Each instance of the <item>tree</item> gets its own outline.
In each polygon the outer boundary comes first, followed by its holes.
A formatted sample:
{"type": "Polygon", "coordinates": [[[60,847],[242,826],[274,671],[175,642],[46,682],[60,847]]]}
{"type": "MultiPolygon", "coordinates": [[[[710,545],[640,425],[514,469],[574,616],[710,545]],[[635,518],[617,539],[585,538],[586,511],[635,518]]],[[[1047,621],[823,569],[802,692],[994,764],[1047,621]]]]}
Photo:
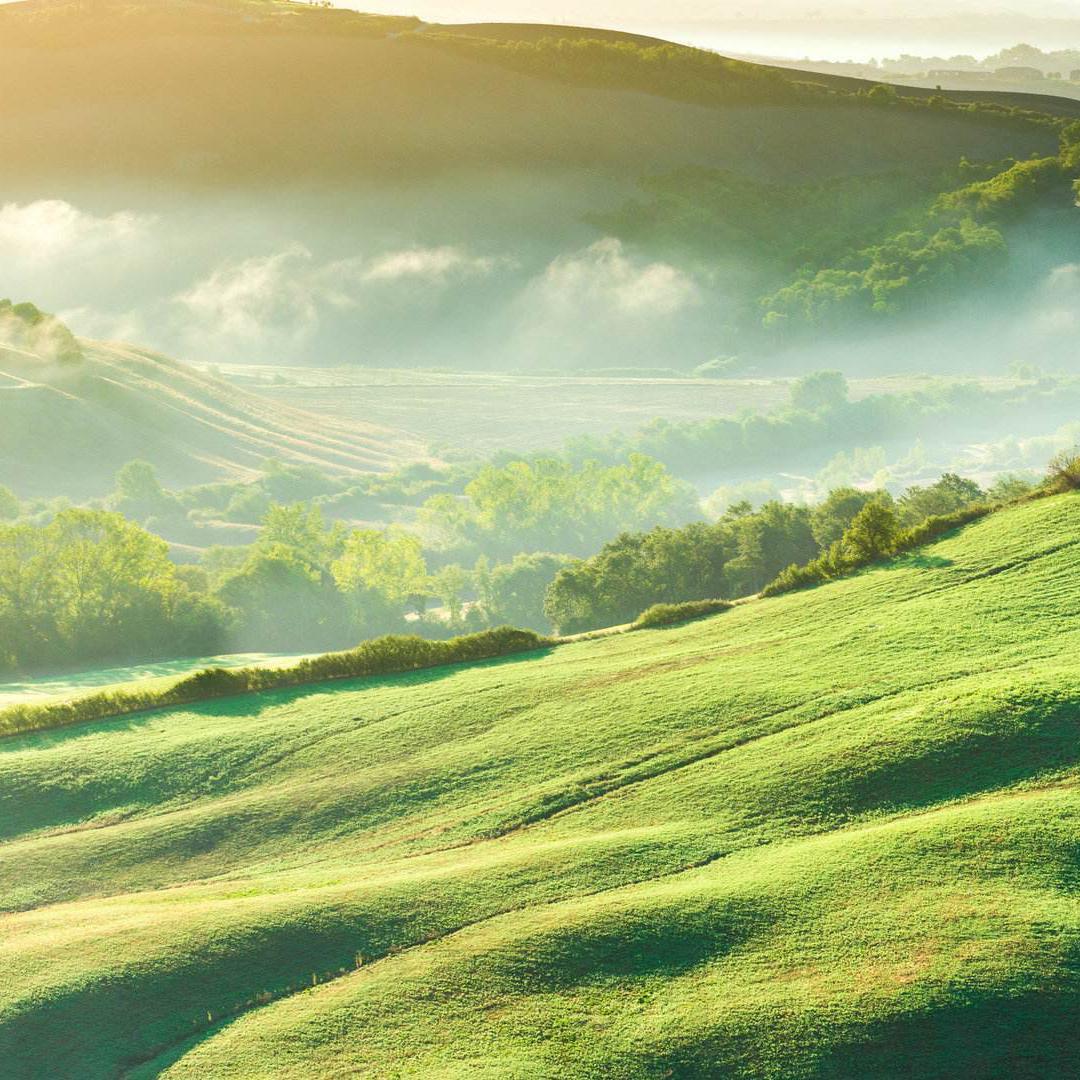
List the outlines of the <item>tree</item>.
{"type": "Polygon", "coordinates": [[[851,487],[840,487],[831,491],[826,499],[811,512],[811,526],[815,541],[822,550],[829,548],[833,543],[840,540],[860,511],[873,499],[892,499],[881,492],[871,492],[861,491],[851,487]]]}
{"type": "Polygon", "coordinates": [[[681,529],[657,528],[645,533],[624,533],[604,546],[598,554],[587,560],[569,563],[557,573],[545,597],[544,612],[560,633],[571,633],[630,622],[652,604],[725,597],[728,588],[727,565],[736,545],[729,525],[694,523],[681,529]]]}
{"type": "Polygon", "coordinates": [[[144,522],[152,516],[168,517],[182,512],[182,508],[175,496],[168,492],[161,486],[155,467],[150,463],[143,460],[134,460],[125,464],[116,474],[112,504],[117,511],[136,521],[144,522]]]}
{"type": "Polygon", "coordinates": [[[890,505],[881,499],[875,499],[867,504],[856,516],[842,538],[841,545],[844,559],[852,565],[862,565],[881,559],[895,550],[901,530],[896,514],[890,505]]]}
{"type": "Polygon", "coordinates": [[[986,493],[988,500],[996,504],[1003,504],[1015,501],[1029,494],[1036,489],[1037,485],[1035,481],[1025,476],[1013,473],[998,476],[986,493]]]}
{"type": "Polygon", "coordinates": [[[848,399],[848,384],[843,374],[838,371],[821,371],[806,376],[796,381],[791,388],[790,396],[791,404],[794,409],[813,413],[844,405],[848,399]]]}
{"type": "Polygon", "coordinates": [[[313,650],[340,647],[352,640],[349,612],[330,575],[311,563],[298,548],[280,543],[260,544],[253,547],[245,564],[222,582],[218,590],[219,598],[235,612],[236,643],[242,648],[263,651],[313,650]]]}
{"type": "Polygon", "coordinates": [[[758,513],[748,515],[735,522],[734,529],[738,553],[727,568],[731,595],[746,595],[758,592],[788,566],[807,562],[817,554],[818,549],[811,527],[810,513],[805,507],[793,506],[775,501],[765,505],[758,513]]]}
{"type": "Polygon", "coordinates": [[[295,550],[313,566],[323,568],[341,553],[344,541],[345,528],[339,523],[327,528],[321,509],[316,505],[301,503],[286,505],[274,503],[269,508],[263,518],[258,544],[266,549],[282,546],[295,550]]]}
{"type": "Polygon", "coordinates": [[[545,614],[544,603],[546,593],[558,573],[572,561],[569,556],[546,553],[518,554],[511,562],[498,565],[491,570],[481,567],[476,576],[476,585],[490,623],[511,625],[544,633],[551,629],[550,621],[545,614]]]}
{"type": "Polygon", "coordinates": [[[1080,447],[1074,447],[1058,453],[1051,461],[1048,468],[1048,476],[1053,487],[1059,491],[1080,490],[1080,447]]]}
{"type": "Polygon", "coordinates": [[[870,100],[876,103],[890,103],[894,102],[899,98],[895,86],[888,84],[877,84],[866,92],[866,97],[870,100]]]}
{"type": "Polygon", "coordinates": [[[464,597],[470,583],[470,575],[460,565],[451,564],[441,568],[430,580],[430,589],[448,611],[452,625],[460,622],[464,604],[464,597]]]}
{"type": "Polygon", "coordinates": [[[972,504],[984,501],[986,496],[977,483],[952,473],[946,473],[936,483],[927,487],[912,486],[899,499],[900,518],[905,525],[916,525],[928,517],[947,515],[972,504]]]}
{"type": "Polygon", "coordinates": [[[224,612],[215,601],[192,592],[178,576],[168,557],[167,543],[116,513],[69,508],[60,512],[47,526],[24,525],[0,526],[0,661],[11,667],[31,669],[62,664],[68,666],[219,651],[224,630],[224,612]]]}
{"type": "Polygon", "coordinates": [[[631,454],[624,463],[606,466],[590,459],[577,466],[555,457],[518,460],[481,469],[466,487],[462,498],[442,494],[425,502],[420,519],[440,534],[451,547],[478,547],[491,555],[511,557],[522,550],[548,549],[587,554],[619,531],[661,524],[680,524],[700,514],[697,496],[689,485],[674,478],[662,464],[641,454],[631,454]]]}
{"type": "Polygon", "coordinates": [[[21,510],[21,505],[19,499],[8,487],[0,485],[0,521],[8,521],[16,519],[20,516],[21,510]]]}
{"type": "Polygon", "coordinates": [[[391,603],[402,604],[410,598],[428,592],[429,574],[421,543],[418,538],[399,529],[385,530],[357,530],[347,536],[340,557],[333,563],[332,572],[339,587],[346,592],[369,590],[379,593],[391,603]]]}

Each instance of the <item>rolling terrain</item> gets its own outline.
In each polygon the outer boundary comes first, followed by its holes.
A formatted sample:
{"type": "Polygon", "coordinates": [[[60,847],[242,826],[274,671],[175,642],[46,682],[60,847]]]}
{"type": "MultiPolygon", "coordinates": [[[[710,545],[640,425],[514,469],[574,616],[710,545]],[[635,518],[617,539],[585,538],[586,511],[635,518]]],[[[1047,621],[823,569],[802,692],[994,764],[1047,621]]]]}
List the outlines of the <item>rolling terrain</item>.
{"type": "Polygon", "coordinates": [[[971,342],[987,354],[986,370],[1003,371],[1038,338],[1053,363],[1067,350],[1058,322],[1040,311],[1060,269],[1080,259],[1069,162],[1046,164],[1033,187],[983,206],[968,188],[1006,174],[1012,162],[1055,158],[1066,122],[1080,113],[1072,100],[988,92],[941,101],[922,89],[895,96],[866,82],[747,63],[652,38],[593,29],[488,24],[453,26],[266,0],[30,1],[0,6],[0,116],[7,164],[0,182],[0,249],[12,294],[33,298],[86,338],[136,340],[169,355],[203,362],[584,372],[610,366],[694,368],[718,355],[748,357],[762,372],[793,374],[827,363],[867,377],[916,370],[960,371],[971,342]],[[943,208],[940,196],[970,195],[943,208]]]}
{"type": "MultiPolygon", "coordinates": [[[[980,161],[1049,149],[1051,137],[1004,128],[990,118],[955,114],[898,115],[885,130],[872,109],[851,110],[838,124],[834,104],[813,96],[775,96],[792,76],[781,69],[744,92],[740,74],[771,71],[746,64],[720,78],[717,102],[684,101],[662,81],[651,91],[631,85],[577,85],[558,76],[509,69],[494,50],[465,51],[438,47],[445,39],[527,41],[550,35],[555,27],[433,27],[410,19],[382,19],[285,3],[197,2],[174,0],[164,5],[33,1],[0,9],[0,109],[9,160],[4,187],[9,193],[50,178],[54,193],[149,177],[185,189],[290,184],[355,188],[365,182],[413,182],[464,170],[538,170],[556,179],[561,170],[641,175],[653,169],[692,164],[739,168],[760,177],[782,178],[795,159],[803,176],[829,176],[842,161],[845,173],[951,165],[963,154],[980,161]],[[87,176],[86,160],[108,162],[87,176]]],[[[558,37],[661,44],[648,38],[558,27],[558,37]]],[[[854,84],[826,76],[807,75],[822,86],[854,84]]],[[[1066,115],[1074,103],[1060,101],[1066,115]]]]}
{"type": "Polygon", "coordinates": [[[770,1077],[1065,1077],[1075,1075],[1080,964],[1077,624],[1080,497],[1072,493],[1002,511],[907,558],[809,592],[747,604],[696,625],[588,640],[501,661],[229,699],[0,742],[0,964],[0,1061],[11,1078],[116,1077],[770,1077]]]}
{"type": "Polygon", "coordinates": [[[81,359],[59,363],[17,347],[0,346],[0,474],[24,496],[95,497],[106,493],[117,470],[131,459],[145,459],[155,465],[170,485],[180,485],[255,476],[267,459],[317,466],[338,474],[383,471],[426,456],[422,444],[403,433],[356,421],[347,422],[298,410],[285,402],[272,402],[154,352],[123,344],[83,342],[81,359]]]}

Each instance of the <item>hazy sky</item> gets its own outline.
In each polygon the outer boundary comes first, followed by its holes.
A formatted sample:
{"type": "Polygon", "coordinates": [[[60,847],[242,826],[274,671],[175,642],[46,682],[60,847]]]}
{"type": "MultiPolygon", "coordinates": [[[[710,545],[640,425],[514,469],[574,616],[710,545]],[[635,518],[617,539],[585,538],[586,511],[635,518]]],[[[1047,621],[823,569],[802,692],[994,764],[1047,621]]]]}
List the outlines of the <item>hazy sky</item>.
{"type": "Polygon", "coordinates": [[[903,52],[946,56],[961,52],[986,55],[1023,40],[1044,48],[1080,47],[1080,0],[823,0],[769,0],[764,4],[745,0],[446,0],[338,0],[339,5],[386,12],[415,14],[429,21],[529,21],[625,28],[722,51],[801,58],[865,60],[871,56],[896,56],[903,52]],[[1074,28],[1047,21],[1078,20],[1074,28]],[[897,27],[896,19],[916,20],[897,27]]]}
{"type": "MultiPolygon", "coordinates": [[[[723,20],[733,18],[762,19],[820,17],[828,18],[921,16],[935,17],[957,13],[1014,13],[1032,17],[1080,17],[1080,0],[940,0],[857,0],[848,3],[843,0],[768,0],[762,4],[746,0],[569,0],[403,0],[399,5],[382,0],[368,0],[369,9],[377,3],[382,10],[408,11],[430,19],[448,21],[477,18],[585,23],[597,21],[670,22],[723,20]]],[[[361,0],[351,0],[338,6],[365,8],[361,0]]]]}

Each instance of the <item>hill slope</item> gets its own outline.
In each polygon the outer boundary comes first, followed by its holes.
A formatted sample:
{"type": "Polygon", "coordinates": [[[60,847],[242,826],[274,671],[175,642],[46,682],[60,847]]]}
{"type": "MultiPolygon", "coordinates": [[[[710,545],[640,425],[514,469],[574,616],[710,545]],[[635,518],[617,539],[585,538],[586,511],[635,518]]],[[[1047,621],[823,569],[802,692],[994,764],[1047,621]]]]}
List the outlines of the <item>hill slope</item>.
{"type": "Polygon", "coordinates": [[[1001,238],[931,213],[939,195],[994,176],[1012,160],[1057,155],[1059,130],[1077,103],[986,94],[963,104],[914,90],[900,101],[861,82],[764,67],[650,39],[582,28],[438,25],[266,0],[34,0],[0,7],[0,122],[6,152],[0,191],[0,256],[10,261],[8,289],[70,314],[85,336],[135,338],[168,353],[224,362],[340,363],[519,370],[642,366],[690,369],[715,356],[761,355],[773,370],[806,371],[806,356],[777,357],[807,340],[828,347],[828,363],[875,374],[910,363],[956,371],[958,356],[990,354],[983,367],[1016,359],[992,317],[1019,326],[1053,271],[1078,259],[1070,168],[1051,189],[1023,193],[1001,238]],[[940,318],[927,344],[894,343],[881,362],[857,340],[903,323],[910,310],[940,318]],[[848,361],[832,352],[836,334],[856,339],[848,361]],[[55,228],[51,254],[37,240],[45,227],[55,228]],[[986,308],[966,320],[970,293],[986,308]],[[965,338],[933,355],[934,342],[965,338]],[[1038,206],[1051,220],[1028,220],[1038,206]]]}
{"type": "Polygon", "coordinates": [[[317,466],[335,474],[380,471],[426,456],[422,444],[409,435],[371,425],[320,417],[259,397],[164,356],[128,345],[84,342],[82,359],[59,363],[33,353],[0,344],[0,473],[21,495],[87,497],[106,493],[119,466],[138,457],[157,466],[166,484],[176,486],[257,475],[266,459],[317,466]]]}
{"type": "Polygon", "coordinates": [[[1062,1077],[1075,1075],[1080,966],[1077,620],[1080,496],[1067,495],[1003,512],[898,563],[812,592],[744,606],[699,625],[567,645],[547,655],[223,701],[0,743],[0,951],[7,976],[0,991],[0,1056],[10,1077],[217,1077],[366,1075],[414,1077],[1062,1077]]]}
{"type": "MultiPolygon", "coordinates": [[[[443,28],[290,4],[194,3],[142,4],[38,2],[0,8],[0,104],[6,148],[5,185],[9,191],[47,178],[63,192],[149,176],[185,188],[304,182],[323,187],[423,178],[463,169],[591,170],[641,173],[693,164],[739,169],[774,178],[786,177],[794,160],[804,178],[876,170],[953,165],[962,154],[979,161],[1050,150],[1052,136],[1014,130],[974,114],[897,115],[884,127],[873,108],[838,113],[829,103],[812,97],[775,99],[773,88],[785,85],[791,73],[778,71],[752,94],[734,95],[720,110],[629,86],[577,85],[505,67],[490,50],[449,50],[425,44],[425,37],[444,38],[443,28]],[[87,176],[86,161],[108,162],[87,176]]],[[[455,34],[528,41],[535,31],[495,25],[449,29],[455,34]]],[[[559,37],[649,43],[649,39],[562,28],[559,37]]],[[[734,89],[741,73],[767,75],[768,69],[742,64],[726,79],[734,89]]],[[[705,55],[685,48],[681,57],[705,55]]],[[[809,76],[827,86],[829,76],[809,76]]]]}

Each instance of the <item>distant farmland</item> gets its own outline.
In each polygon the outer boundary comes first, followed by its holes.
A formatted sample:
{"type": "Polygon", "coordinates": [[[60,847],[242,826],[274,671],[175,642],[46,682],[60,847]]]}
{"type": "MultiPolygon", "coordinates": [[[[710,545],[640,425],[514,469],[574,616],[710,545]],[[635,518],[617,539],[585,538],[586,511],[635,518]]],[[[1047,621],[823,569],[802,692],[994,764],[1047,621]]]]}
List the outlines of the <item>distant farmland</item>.
{"type": "MultiPolygon", "coordinates": [[[[436,449],[489,453],[501,450],[536,450],[553,448],[572,437],[633,430],[653,420],[688,421],[734,415],[743,410],[768,410],[781,405],[789,398],[791,378],[688,379],[649,377],[516,375],[493,372],[443,372],[369,368],[338,368],[223,365],[219,374],[271,398],[320,415],[406,431],[436,449]]],[[[933,379],[928,375],[851,379],[850,394],[854,400],[881,393],[900,393],[926,387],[933,379]]],[[[977,381],[989,389],[1015,385],[1010,378],[982,378],[977,381]]]]}

